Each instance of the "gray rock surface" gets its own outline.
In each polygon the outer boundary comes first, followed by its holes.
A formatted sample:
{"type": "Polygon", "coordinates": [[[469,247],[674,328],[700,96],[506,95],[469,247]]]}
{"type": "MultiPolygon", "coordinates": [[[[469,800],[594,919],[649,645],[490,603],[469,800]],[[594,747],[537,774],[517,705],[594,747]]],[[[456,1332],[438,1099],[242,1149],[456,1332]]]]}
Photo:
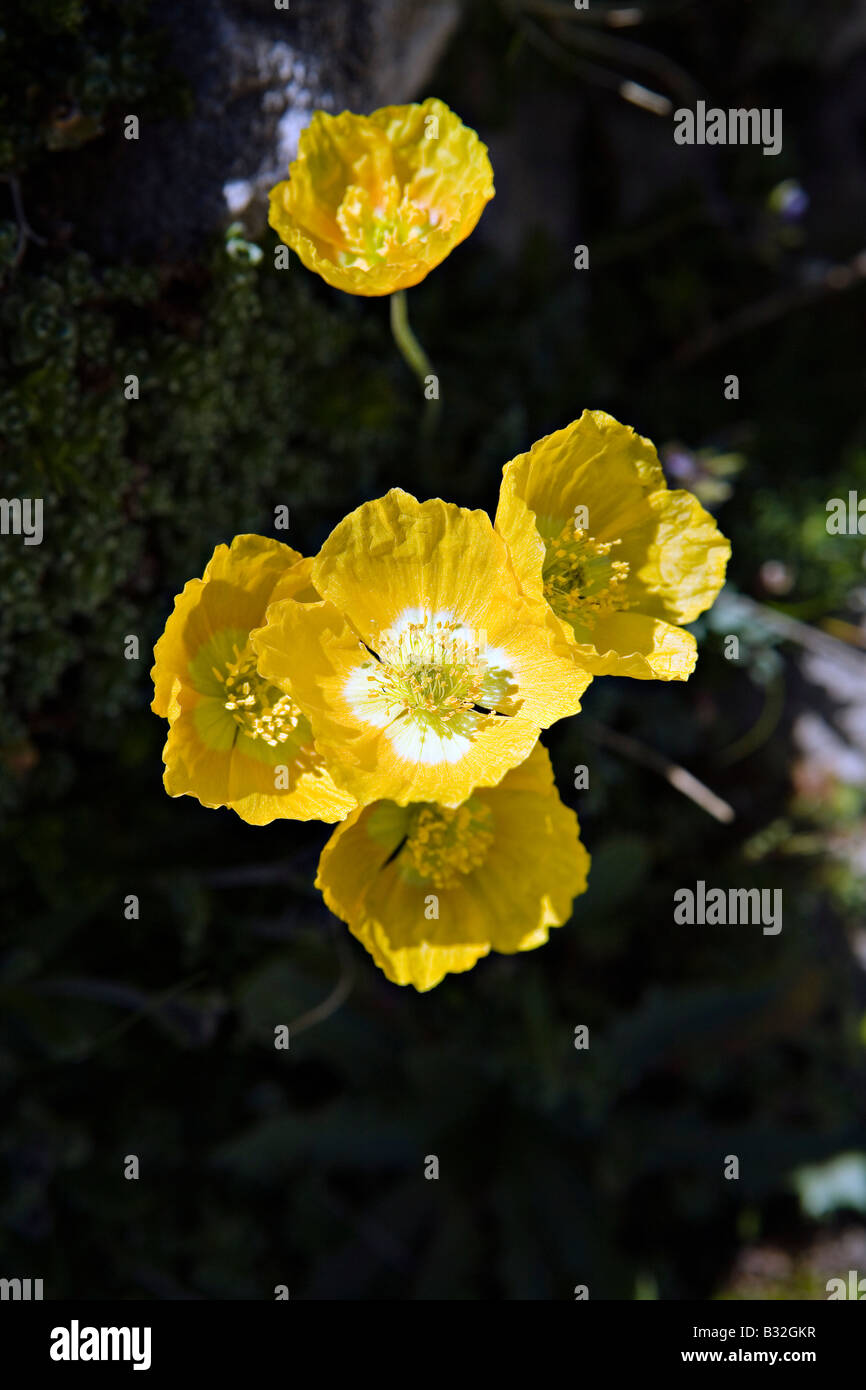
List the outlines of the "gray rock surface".
{"type": "Polygon", "coordinates": [[[85,151],[76,206],[65,208],[77,239],[115,257],[136,253],[176,256],[190,253],[202,237],[233,220],[241,220],[248,234],[260,232],[266,220],[268,188],[285,176],[300,133],[315,109],[364,111],[429,95],[424,86],[459,20],[459,0],[289,0],[289,9],[277,9],[274,0],[155,0],[152,18],[170,36],[171,62],[191,88],[194,109],[188,119],[150,121],[142,116],[138,141],[124,140],[121,123],[85,151]]]}

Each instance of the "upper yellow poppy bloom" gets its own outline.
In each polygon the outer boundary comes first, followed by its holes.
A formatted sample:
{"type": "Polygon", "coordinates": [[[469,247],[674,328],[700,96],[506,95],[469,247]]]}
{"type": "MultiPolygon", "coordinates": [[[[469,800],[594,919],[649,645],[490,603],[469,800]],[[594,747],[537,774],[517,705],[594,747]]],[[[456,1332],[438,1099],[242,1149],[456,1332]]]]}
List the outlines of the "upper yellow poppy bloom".
{"type": "Polygon", "coordinates": [[[300,136],[298,155],[289,170],[290,177],[271,190],[269,220],[277,235],[295,251],[305,266],[334,287],[356,295],[379,296],[416,285],[474,230],[486,203],[494,196],[492,172],[485,145],[442,101],[431,98],[420,104],[384,107],[367,116],[344,112],[337,117],[318,110],[300,136]]]}
{"type": "Polygon", "coordinates": [[[669,490],[653,444],[601,411],[585,411],[578,421],[547,436],[505,466],[495,525],[506,541],[523,593],[534,608],[545,607],[552,632],[568,645],[580,666],[596,675],[609,674],[648,679],[686,679],[694,668],[698,653],[694,637],[679,625],[692,622],[712,604],[723,585],[731,547],[712,517],[689,491],[669,490]]]}
{"type": "Polygon", "coordinates": [[[426,992],[448,974],[466,971],[491,950],[508,954],[535,948],[547,941],[549,927],[562,925],[571,915],[573,899],[585,890],[590,859],[580,840],[576,814],[561,803],[554,785],[549,757],[539,742],[522,765],[508,772],[496,787],[479,789],[456,810],[430,803],[402,806],[384,800],[353,812],[334,832],[321,855],[316,883],[331,911],[344,920],[390,981],[426,992]]]}
{"type": "Polygon", "coordinates": [[[484,512],[467,510],[437,499],[422,503],[398,488],[360,507],[337,526],[312,564],[312,580],[323,601],[305,604],[291,599],[270,603],[265,628],[252,635],[260,673],[290,695],[309,718],[315,740],[335,779],[362,804],[385,798],[404,805],[412,801],[434,801],[452,808],[461,804],[477,786],[493,785],[528,756],[540,729],[576,711],[590,679],[556,643],[544,622],[522,598],[503,543],[484,512]]]}
{"type": "Polygon", "coordinates": [[[313,741],[308,720],[286,695],[258,674],[249,633],[262,622],[269,601],[289,596],[316,597],[309,593],[311,561],[277,540],[241,534],[229,546],[218,545],[201,578],[188,581],[154,650],[154,711],[170,721],[164,753],[164,785],[170,796],[192,795],[207,807],[228,806],[250,824],[263,825],[277,818],[340,820],[356,803],[335,786],[313,741]]]}

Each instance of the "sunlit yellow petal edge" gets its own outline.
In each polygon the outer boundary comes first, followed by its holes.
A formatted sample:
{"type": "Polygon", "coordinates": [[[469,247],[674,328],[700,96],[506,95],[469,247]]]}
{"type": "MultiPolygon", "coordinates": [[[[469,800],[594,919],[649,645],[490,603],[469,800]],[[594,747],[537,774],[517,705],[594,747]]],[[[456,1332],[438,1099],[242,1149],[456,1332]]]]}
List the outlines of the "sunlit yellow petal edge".
{"type": "MultiPolygon", "coordinates": [[[[205,585],[213,581],[223,581],[249,594],[251,602],[255,605],[257,593],[262,595],[262,613],[272,595],[277,580],[293,571],[295,564],[306,563],[299,552],[277,540],[252,534],[235,536],[230,545],[220,544],[216,546],[202,577],[189,580],[175,599],[174,608],[154,649],[154,664],[150,673],[156,691],[150,708],[161,717],[166,718],[173,684],[178,677],[189,683],[188,667],[190,654],[185,638],[185,628],[200,599],[205,585]]],[[[226,627],[233,625],[227,613],[226,627]]]]}
{"type": "Polygon", "coordinates": [[[217,546],[202,578],[189,581],[179,596],[154,651],[154,711],[169,720],[169,731],[163,754],[165,789],[172,796],[191,795],[208,808],[228,806],[249,823],[261,825],[278,818],[338,820],[356,805],[353,798],[335,786],[313,741],[308,723],[297,710],[286,724],[291,708],[286,700],[279,701],[280,731],[266,739],[248,728],[242,712],[232,714],[226,677],[237,667],[225,664],[248,650],[248,681],[258,690],[267,689],[267,683],[259,680],[248,634],[261,622],[272,596],[316,597],[310,586],[311,562],[278,540],[252,535],[240,535],[229,545],[217,546]]]}
{"type": "Polygon", "coordinates": [[[492,786],[527,757],[541,728],[577,711],[590,678],[565,651],[556,650],[543,613],[536,617],[523,601],[503,543],[485,512],[471,512],[436,499],[422,503],[398,488],[362,506],[337,526],[314,561],[312,575],[321,603],[282,602],[270,605],[265,626],[252,635],[260,672],[291,697],[309,718],[315,739],[336,781],[362,804],[385,798],[400,803],[431,801],[458,807],[476,786],[492,786]],[[414,640],[419,680],[451,681],[437,702],[422,705],[406,702],[401,682],[406,666],[400,642],[414,640]]]}
{"type": "Polygon", "coordinates": [[[290,167],[289,178],[270,191],[269,222],[281,239],[295,251],[304,265],[336,288],[356,295],[381,296],[416,285],[473,231],[487,202],[494,196],[493,177],[486,146],[443,102],[431,97],[422,103],[381,108],[370,115],[315,113],[309,126],[301,132],[297,157],[290,167]],[[354,255],[339,224],[340,203],[351,187],[367,188],[371,196],[370,236],[375,235],[377,201],[383,177],[390,171],[380,166],[390,147],[394,167],[390,168],[418,218],[429,208],[442,225],[426,225],[419,235],[387,246],[387,253],[366,264],[344,264],[354,255]],[[439,121],[439,135],[427,140],[428,117],[439,121]],[[372,138],[385,149],[366,150],[372,138]]]}
{"type": "Polygon", "coordinates": [[[335,786],[320,756],[310,749],[304,759],[283,762],[289,784],[285,790],[275,791],[275,770],[279,762],[258,762],[250,750],[234,749],[230,751],[206,747],[195,726],[194,711],[201,704],[194,692],[186,692],[186,702],[177,707],[163,752],[165,790],[171,797],[192,796],[204,807],[211,809],[227,807],[249,824],[266,825],[277,819],[318,820],[331,824],[340,820],[357,805],[350,795],[335,786]]]}
{"type": "Polygon", "coordinates": [[[613,674],[641,679],[687,679],[697,660],[697,642],[678,624],[690,622],[713,603],[723,585],[731,547],[711,516],[689,492],[668,490],[654,445],[601,411],[585,411],[577,421],[545,437],[505,466],[495,523],[508,546],[511,562],[527,602],[538,612],[544,610],[556,640],[572,652],[575,660],[595,675],[613,674]],[[572,524],[578,505],[589,509],[589,538],[577,550],[610,582],[590,615],[576,601],[572,612],[563,605],[556,612],[551,591],[563,581],[556,571],[556,554],[564,553],[563,566],[567,566],[572,524]]]}
{"type": "Polygon", "coordinates": [[[558,799],[548,755],[539,742],[523,764],[507,773],[498,786],[476,791],[467,806],[477,808],[470,814],[487,816],[494,835],[482,863],[457,877],[453,886],[436,887],[405,868],[406,845],[400,846],[415,808],[380,802],[354,811],[334,832],[321,854],[316,882],[330,910],[344,921],[390,981],[426,992],[449,974],[466,971],[491,950],[507,954],[533,949],[547,941],[549,929],[570,919],[574,899],[585,890],[590,859],[580,840],[577,816],[558,799]],[[437,900],[438,919],[428,918],[431,892],[437,900]]]}

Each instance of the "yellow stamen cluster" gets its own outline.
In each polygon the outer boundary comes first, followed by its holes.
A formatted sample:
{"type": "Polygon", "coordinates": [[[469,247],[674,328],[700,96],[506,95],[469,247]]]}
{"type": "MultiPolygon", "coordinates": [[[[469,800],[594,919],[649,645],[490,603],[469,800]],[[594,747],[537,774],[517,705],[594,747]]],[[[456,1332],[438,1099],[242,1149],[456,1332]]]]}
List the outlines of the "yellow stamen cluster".
{"type": "Polygon", "coordinates": [[[383,633],[377,649],[379,660],[368,675],[372,694],[385,700],[392,718],[411,717],[431,727],[444,727],[481,701],[487,665],[482,644],[461,633],[461,624],[451,621],[435,621],[426,616],[422,621],[410,622],[397,634],[383,633]]]}
{"type": "Polygon", "coordinates": [[[408,865],[420,876],[437,889],[446,889],[458,885],[461,876],[470,873],[484,862],[494,838],[494,817],[489,807],[475,797],[453,809],[427,803],[418,805],[412,810],[404,852],[408,865]]]}
{"type": "Polygon", "coordinates": [[[338,257],[343,265],[360,265],[365,268],[387,259],[389,252],[427,234],[438,221],[435,211],[416,204],[401,188],[396,176],[392,176],[381,183],[376,193],[372,194],[368,188],[356,184],[348,186],[337,213],[337,221],[343,236],[344,248],[338,257]]]}
{"type": "Polygon", "coordinates": [[[611,551],[620,541],[599,541],[569,521],[547,548],[543,570],[544,593],[547,600],[559,617],[568,622],[591,622],[604,614],[631,606],[624,590],[630,568],[628,562],[609,559],[611,551]]]}
{"type": "Polygon", "coordinates": [[[228,663],[223,672],[214,667],[214,673],[223,684],[226,698],[224,704],[244,733],[252,739],[259,738],[273,748],[288,741],[294,735],[302,715],[290,698],[269,682],[257,674],[255,655],[248,646],[241,653],[235,645],[233,660],[228,663]]]}

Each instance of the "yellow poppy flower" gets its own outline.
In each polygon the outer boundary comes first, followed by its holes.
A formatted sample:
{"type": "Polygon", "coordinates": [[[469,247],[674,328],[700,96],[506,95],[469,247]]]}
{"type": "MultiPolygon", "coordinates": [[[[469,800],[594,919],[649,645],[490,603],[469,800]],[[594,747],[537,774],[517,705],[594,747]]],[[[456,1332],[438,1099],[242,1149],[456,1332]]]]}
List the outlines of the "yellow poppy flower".
{"type": "Polygon", "coordinates": [[[420,104],[384,107],[367,116],[344,112],[336,117],[319,110],[301,133],[297,158],[289,168],[290,177],[271,190],[269,222],[281,239],[295,251],[304,265],[331,285],[354,295],[379,296],[416,285],[474,230],[485,205],[494,195],[492,172],[485,145],[443,102],[431,98],[420,104]]]}
{"type": "Polygon", "coordinates": [[[297,595],[299,601],[316,595],[309,590],[311,562],[278,541],[254,535],[240,535],[229,546],[218,545],[202,576],[187,583],[154,650],[154,712],[170,721],[164,753],[164,785],[170,796],[193,795],[206,807],[228,806],[250,824],[264,825],[277,818],[339,820],[356,804],[352,798],[335,787],[313,742],[309,722],[288,697],[257,673],[249,632],[263,621],[269,601],[297,595]]]}
{"type": "Polygon", "coordinates": [[[505,466],[495,524],[507,544],[523,593],[536,610],[544,605],[552,632],[569,647],[579,665],[596,675],[609,674],[648,679],[687,679],[698,659],[695,639],[681,628],[711,606],[723,585],[731,547],[711,516],[687,490],[669,490],[653,444],[601,411],[585,411],[578,421],[547,436],[505,466]]]}
{"type": "Polygon", "coordinates": [[[437,499],[421,502],[397,488],[360,507],[337,526],[312,564],[312,580],[323,601],[307,604],[288,599],[270,604],[265,628],[252,635],[260,673],[290,695],[309,718],[314,738],[335,779],[362,804],[386,798],[404,805],[413,801],[434,801],[453,808],[463,803],[477,785],[493,785],[527,757],[541,728],[577,711],[590,677],[576,667],[569,653],[557,650],[551,634],[522,598],[503,543],[484,511],[469,511],[437,499]]]}
{"type": "Polygon", "coordinates": [[[465,971],[490,952],[512,953],[536,948],[547,941],[549,927],[562,925],[571,915],[573,899],[586,889],[590,858],[580,840],[576,814],[559,800],[547,751],[538,743],[522,765],[508,772],[496,787],[479,789],[458,809],[427,802],[403,807],[386,800],[355,810],[334,832],[321,854],[316,882],[332,912],[346,922],[390,981],[426,992],[447,974],[465,971]]]}

